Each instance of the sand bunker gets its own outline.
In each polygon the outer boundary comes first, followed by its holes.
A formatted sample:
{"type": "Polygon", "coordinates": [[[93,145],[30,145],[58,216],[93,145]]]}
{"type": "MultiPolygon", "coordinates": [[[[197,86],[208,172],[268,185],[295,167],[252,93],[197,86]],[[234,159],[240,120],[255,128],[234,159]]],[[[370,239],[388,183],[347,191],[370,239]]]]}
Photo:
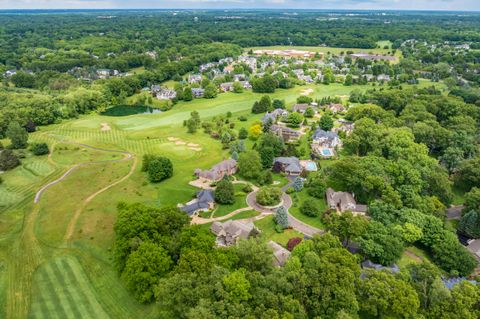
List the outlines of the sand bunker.
{"type": "Polygon", "coordinates": [[[305,89],[301,92],[302,93],[300,94],[305,96],[310,94],[314,92],[313,89],[305,89]]]}
{"type": "Polygon", "coordinates": [[[189,147],[189,149],[196,151],[197,151],[197,152],[202,150],[202,148],[200,147],[189,147]]]}
{"type": "Polygon", "coordinates": [[[201,151],[202,149],[199,144],[187,142],[182,140],[182,139],[174,137],[167,137],[168,141],[173,142],[178,146],[183,146],[183,145],[187,146],[190,150],[197,151],[201,151]]]}
{"type": "Polygon", "coordinates": [[[184,145],[187,143],[183,141],[176,141],[175,144],[178,145],[184,145]]]}
{"type": "Polygon", "coordinates": [[[166,138],[169,140],[167,141],[175,142],[173,141],[178,141],[179,139],[180,138],[171,137],[166,138]]]}
{"type": "Polygon", "coordinates": [[[111,128],[108,123],[101,123],[101,131],[107,131],[111,130],[111,128]]]}
{"type": "Polygon", "coordinates": [[[188,143],[187,146],[197,148],[199,147],[199,144],[192,143],[188,143]]]}

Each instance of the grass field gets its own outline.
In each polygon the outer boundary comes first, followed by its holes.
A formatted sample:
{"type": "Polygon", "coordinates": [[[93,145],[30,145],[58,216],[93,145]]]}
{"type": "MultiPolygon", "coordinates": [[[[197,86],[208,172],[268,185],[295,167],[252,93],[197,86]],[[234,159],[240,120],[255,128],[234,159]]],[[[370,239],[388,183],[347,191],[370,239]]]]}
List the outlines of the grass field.
{"type": "Polygon", "coordinates": [[[319,217],[311,217],[307,216],[300,212],[300,208],[303,202],[308,201],[314,201],[322,214],[325,211],[327,207],[324,199],[317,199],[308,195],[305,189],[300,192],[291,194],[293,202],[293,206],[289,209],[289,213],[296,218],[301,221],[317,228],[322,229],[325,227],[319,217]]]}
{"type": "Polygon", "coordinates": [[[268,240],[272,240],[284,246],[288,243],[288,240],[294,237],[298,237],[303,238],[304,236],[303,234],[294,230],[290,229],[285,230],[281,233],[276,232],[275,227],[275,223],[272,216],[268,216],[254,223],[256,227],[260,230],[262,235],[268,240]]]}
{"type": "MultiPolygon", "coordinates": [[[[147,318],[156,318],[155,305],[144,306],[137,303],[122,285],[112,265],[111,252],[114,241],[114,226],[118,201],[139,202],[156,207],[188,202],[198,189],[188,185],[196,168],[209,168],[228,156],[228,151],[222,149],[220,142],[199,131],[194,135],[188,134],[182,124],[192,110],[198,110],[202,119],[232,112],[236,128],[249,126],[262,116],[250,114],[250,108],[263,94],[247,92],[241,94],[225,93],[212,100],[200,99],[188,103],[180,102],[170,111],[158,114],[122,116],[85,115],[73,120],[45,127],[30,135],[30,141],[49,143],[52,156],[28,157],[22,160],[22,166],[1,175],[4,181],[0,186],[0,318],[147,318]],[[149,152],[169,157],[174,163],[173,177],[158,184],[148,183],[145,174],[141,170],[141,157],[149,152]],[[75,165],[84,163],[59,183],[47,189],[42,195],[38,204],[33,203],[34,196],[41,187],[59,178],[75,165]],[[120,161],[125,155],[104,150],[130,151],[135,157],[120,161]],[[248,119],[245,123],[237,120],[238,115],[247,115],[248,119]],[[171,137],[179,139],[186,144],[171,142],[171,137]],[[199,144],[195,151],[187,143],[199,144]],[[103,124],[109,125],[109,130],[101,131],[103,124]],[[95,150],[79,144],[105,149],[95,150]]],[[[279,90],[270,97],[285,99],[289,108],[304,89],[311,88],[313,98],[336,95],[346,97],[353,88],[368,89],[372,86],[346,87],[340,84],[303,86],[288,90],[279,90]]],[[[285,245],[289,238],[302,235],[292,230],[275,233],[272,217],[268,217],[256,223],[268,238],[285,245]]],[[[259,214],[251,210],[236,215],[233,219],[250,218],[259,214]]],[[[298,209],[292,208],[292,214],[307,222],[307,217],[298,215],[298,209]]],[[[235,207],[229,207],[215,214],[227,214],[235,207]]],[[[313,225],[322,226],[319,220],[308,222],[313,225]]],[[[284,182],[283,178],[276,176],[275,180],[284,182]]],[[[254,143],[249,141],[246,146],[251,147],[254,143]]],[[[243,200],[239,196],[238,206],[243,200]]]]}

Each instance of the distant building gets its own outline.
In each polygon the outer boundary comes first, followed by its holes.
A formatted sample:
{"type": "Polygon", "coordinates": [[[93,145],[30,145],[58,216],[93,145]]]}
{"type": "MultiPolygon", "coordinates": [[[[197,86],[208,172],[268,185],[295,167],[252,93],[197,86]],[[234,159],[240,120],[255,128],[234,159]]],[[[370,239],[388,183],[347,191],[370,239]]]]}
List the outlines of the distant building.
{"type": "Polygon", "coordinates": [[[321,55],[323,58],[323,53],[318,52],[318,53],[314,52],[298,50],[255,50],[253,53],[258,56],[264,55],[275,56],[279,56],[289,58],[313,58],[317,54],[321,55]]]}
{"type": "Polygon", "coordinates": [[[328,110],[335,114],[340,113],[346,112],[346,107],[341,104],[336,103],[338,104],[331,103],[331,104],[325,106],[325,110],[328,110]]]}
{"type": "Polygon", "coordinates": [[[226,83],[221,83],[220,85],[220,89],[224,92],[234,91],[233,90],[233,84],[235,83],[231,82],[224,82],[226,83]]]}
{"type": "Polygon", "coordinates": [[[361,263],[361,267],[364,269],[384,270],[385,270],[389,271],[395,274],[399,272],[400,271],[399,267],[395,264],[391,266],[384,266],[380,264],[373,263],[372,261],[368,260],[365,261],[361,263]]]}
{"type": "Polygon", "coordinates": [[[235,174],[237,170],[237,164],[236,160],[232,159],[227,159],[229,160],[225,160],[214,166],[209,170],[201,171],[203,170],[197,169],[195,171],[195,175],[199,178],[206,179],[212,181],[218,181],[222,179],[225,175],[229,176],[235,174]]]}
{"type": "Polygon", "coordinates": [[[217,246],[232,246],[237,244],[240,239],[249,239],[255,227],[252,222],[246,223],[236,220],[229,220],[223,223],[219,222],[214,222],[211,226],[210,230],[217,236],[216,240],[217,246]]]}
{"type": "Polygon", "coordinates": [[[389,75],[381,74],[377,76],[377,81],[384,82],[389,82],[391,81],[391,77],[389,75]]]}
{"type": "Polygon", "coordinates": [[[284,117],[288,116],[288,111],[287,111],[283,109],[276,109],[271,112],[268,112],[263,116],[262,120],[262,124],[265,124],[269,122],[267,121],[271,121],[272,124],[276,122],[278,118],[284,117]]]}
{"type": "Polygon", "coordinates": [[[191,84],[197,83],[197,84],[201,82],[202,80],[202,75],[200,74],[191,74],[193,75],[189,75],[188,79],[188,83],[191,84]]]}
{"type": "Polygon", "coordinates": [[[335,192],[332,188],[328,188],[326,192],[326,200],[328,205],[330,209],[340,212],[350,211],[355,214],[365,215],[367,211],[367,206],[365,205],[357,204],[352,194],[348,192],[335,192]]]}
{"type": "Polygon", "coordinates": [[[192,88],[192,93],[195,98],[198,98],[203,97],[204,93],[205,93],[205,89],[201,88],[192,88]]]}
{"type": "Polygon", "coordinates": [[[10,77],[18,73],[17,72],[16,70],[7,70],[4,74],[5,77],[10,77]]]}
{"type": "Polygon", "coordinates": [[[289,175],[297,176],[301,174],[303,170],[303,168],[298,158],[294,157],[278,157],[274,159],[273,168],[274,172],[281,172],[285,173],[289,175]]]}
{"type": "Polygon", "coordinates": [[[362,59],[370,61],[394,61],[397,59],[396,58],[392,56],[381,55],[375,54],[359,53],[355,53],[350,55],[354,60],[358,59],[362,59]]]}
{"type": "Polygon", "coordinates": [[[161,90],[157,92],[156,97],[157,99],[162,100],[171,100],[176,98],[177,94],[177,93],[175,90],[166,88],[162,88],[161,90]]]}
{"type": "Polygon", "coordinates": [[[314,133],[312,137],[313,143],[319,146],[331,148],[334,148],[342,145],[342,143],[337,133],[330,131],[325,131],[319,128],[314,132],[314,133]]]}
{"type": "Polygon", "coordinates": [[[309,104],[295,104],[292,109],[293,112],[298,112],[303,114],[310,106],[309,104]]]}

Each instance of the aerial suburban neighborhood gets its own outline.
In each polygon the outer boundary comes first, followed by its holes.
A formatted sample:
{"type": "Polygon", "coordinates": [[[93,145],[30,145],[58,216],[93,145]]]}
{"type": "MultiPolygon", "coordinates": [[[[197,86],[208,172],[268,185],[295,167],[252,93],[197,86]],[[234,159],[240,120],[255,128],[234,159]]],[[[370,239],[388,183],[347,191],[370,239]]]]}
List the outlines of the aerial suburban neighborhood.
{"type": "Polygon", "coordinates": [[[292,1],[138,1],[5,1],[0,6],[0,318],[15,319],[72,318],[287,319],[480,319],[480,16],[477,1],[292,1]]]}

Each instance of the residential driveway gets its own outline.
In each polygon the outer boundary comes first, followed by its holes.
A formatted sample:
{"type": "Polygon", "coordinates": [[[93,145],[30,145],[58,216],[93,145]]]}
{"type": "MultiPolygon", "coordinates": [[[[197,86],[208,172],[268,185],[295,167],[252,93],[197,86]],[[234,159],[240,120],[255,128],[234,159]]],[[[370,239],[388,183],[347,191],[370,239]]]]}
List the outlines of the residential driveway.
{"type": "Polygon", "coordinates": [[[314,227],[304,223],[294,217],[290,214],[288,214],[288,216],[289,226],[298,231],[310,237],[311,237],[317,234],[323,234],[325,231],[314,227]]]}
{"type": "Polygon", "coordinates": [[[453,206],[447,209],[447,219],[450,220],[460,220],[461,218],[461,211],[463,210],[464,206],[462,205],[458,206],[453,206]]]}

